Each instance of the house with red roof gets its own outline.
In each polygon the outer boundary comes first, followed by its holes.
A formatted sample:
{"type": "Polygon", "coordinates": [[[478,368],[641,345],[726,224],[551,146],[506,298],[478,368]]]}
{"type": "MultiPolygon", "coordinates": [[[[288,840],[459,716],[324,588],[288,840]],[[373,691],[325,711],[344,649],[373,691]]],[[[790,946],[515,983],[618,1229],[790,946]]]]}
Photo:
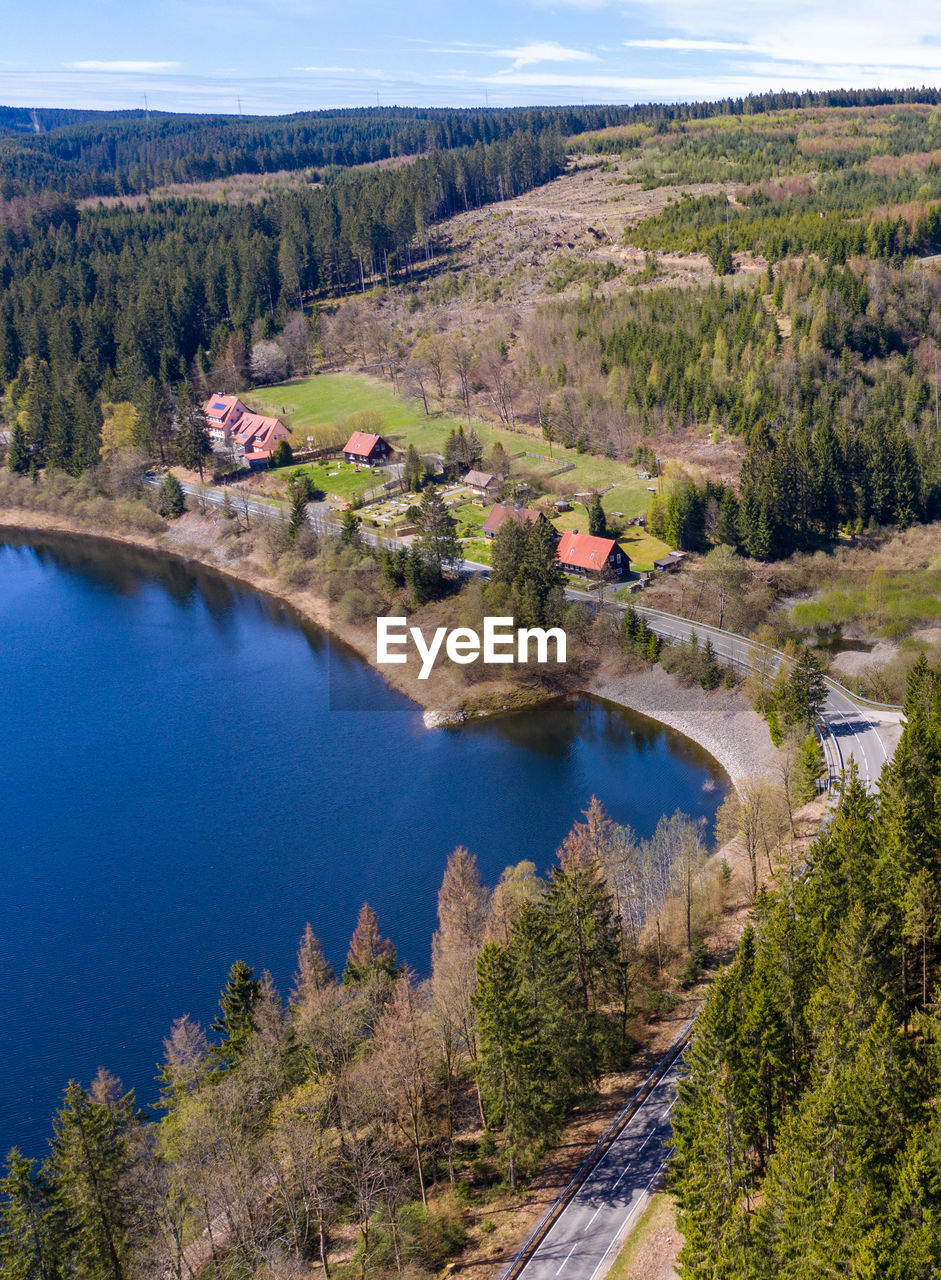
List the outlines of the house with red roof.
{"type": "Polygon", "coordinates": [[[616,577],[622,577],[630,573],[630,558],[615,539],[598,537],[573,531],[566,531],[562,534],[556,554],[556,558],[566,572],[592,576],[600,574],[607,565],[616,577]]]}
{"type": "Polygon", "coordinates": [[[234,395],[213,394],[204,406],[210,440],[215,448],[234,447],[250,467],[267,466],[268,459],[280,440],[289,440],[289,429],[277,417],[268,417],[252,412],[234,395]]]}
{"type": "Polygon", "coordinates": [[[539,511],[513,504],[496,503],[489,512],[482,528],[485,537],[493,538],[505,521],[509,520],[525,528],[532,524],[546,519],[545,515],[539,511]]]}
{"type": "Polygon", "coordinates": [[[344,459],[349,463],[364,465],[378,465],[387,461],[393,452],[393,448],[384,438],[379,435],[358,431],[354,431],[343,448],[344,459]]]}
{"type": "Polygon", "coordinates": [[[207,421],[209,438],[215,447],[228,444],[233,431],[240,418],[250,412],[237,396],[214,393],[202,408],[207,421]]]}

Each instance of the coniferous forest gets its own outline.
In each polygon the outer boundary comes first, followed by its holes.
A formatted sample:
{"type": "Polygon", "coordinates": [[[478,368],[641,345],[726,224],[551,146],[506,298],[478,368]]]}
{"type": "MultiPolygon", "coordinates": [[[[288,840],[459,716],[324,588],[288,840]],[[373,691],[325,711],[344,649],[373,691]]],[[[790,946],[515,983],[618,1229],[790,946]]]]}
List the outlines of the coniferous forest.
{"type": "Polygon", "coordinates": [[[878,798],[868,796],[852,773],[845,782],[838,811],[802,863],[791,866],[759,901],[733,964],[719,975],[698,1021],[673,1117],[676,1150],[672,1175],[684,1238],[683,1276],[764,1280],[771,1277],[878,1276],[893,1280],[929,1280],[941,1266],[941,1128],[937,1109],[941,1064],[938,844],[941,819],[941,673],[922,662],[912,672],[906,703],[906,727],[895,757],[883,771],[878,798]]]}

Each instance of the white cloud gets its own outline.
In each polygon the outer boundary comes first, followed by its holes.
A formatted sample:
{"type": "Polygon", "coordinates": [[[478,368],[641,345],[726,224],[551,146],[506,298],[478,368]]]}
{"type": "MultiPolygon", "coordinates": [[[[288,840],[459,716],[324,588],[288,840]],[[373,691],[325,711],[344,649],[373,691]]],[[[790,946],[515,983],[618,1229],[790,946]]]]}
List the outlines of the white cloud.
{"type": "Polygon", "coordinates": [[[657,50],[718,52],[725,51],[743,52],[752,50],[754,46],[746,43],[700,39],[672,38],[662,39],[636,39],[623,42],[626,47],[657,50]]]}
{"type": "Polygon", "coordinates": [[[325,74],[357,74],[357,69],[353,67],[337,66],[299,66],[294,69],[298,72],[304,73],[325,74]]]}
{"type": "Polygon", "coordinates": [[[936,0],[908,0],[903,10],[879,0],[833,0],[823,6],[816,0],[729,0],[704,12],[701,0],[631,0],[633,12],[646,14],[646,24],[671,35],[667,38],[689,41],[688,47],[708,52],[710,43],[718,53],[725,44],[744,44],[743,52],[751,52],[786,63],[799,63],[811,67],[839,64],[849,69],[848,88],[874,67],[896,70],[910,69],[914,73],[926,70],[935,81],[941,72],[941,50],[934,42],[941,28],[936,0]]]}
{"type": "Polygon", "coordinates": [[[554,41],[532,42],[517,48],[494,51],[490,56],[514,59],[510,70],[514,71],[524,67],[549,62],[565,63],[582,62],[599,62],[596,56],[583,50],[568,48],[554,41]]]}
{"type": "Polygon", "coordinates": [[[86,60],[66,63],[66,67],[71,70],[97,72],[134,73],[144,74],[169,72],[179,68],[181,63],[174,61],[98,60],[86,60]]]}

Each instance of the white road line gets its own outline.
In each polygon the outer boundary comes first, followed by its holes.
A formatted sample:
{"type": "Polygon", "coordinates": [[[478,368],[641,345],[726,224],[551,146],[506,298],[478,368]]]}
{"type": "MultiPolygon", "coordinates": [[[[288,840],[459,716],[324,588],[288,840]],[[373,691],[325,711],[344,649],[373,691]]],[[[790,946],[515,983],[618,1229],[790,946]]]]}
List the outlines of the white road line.
{"type": "Polygon", "coordinates": [[[650,1140],[655,1135],[656,1130],[652,1130],[647,1136],[636,1153],[630,1157],[630,1161],[622,1171],[612,1188],[612,1193],[616,1190],[620,1182],[632,1166],[632,1162],[636,1159],[650,1140]]]}
{"type": "Polygon", "coordinates": [[[577,1240],[556,1272],[556,1276],[560,1275],[569,1260],[577,1248],[579,1243],[577,1240]]]}
{"type": "Polygon", "coordinates": [[[598,1207],[590,1220],[586,1226],[585,1231],[587,1232],[591,1227],[594,1222],[604,1206],[604,1202],[598,1206],[598,1207]]]}
{"type": "Polygon", "coordinates": [[[612,1249],[627,1227],[637,1210],[644,1203],[644,1198],[664,1168],[666,1159],[660,1165],[648,1183],[644,1190],[638,1197],[631,1209],[618,1228],[593,1272],[588,1280],[594,1280],[607,1258],[612,1249]]]}

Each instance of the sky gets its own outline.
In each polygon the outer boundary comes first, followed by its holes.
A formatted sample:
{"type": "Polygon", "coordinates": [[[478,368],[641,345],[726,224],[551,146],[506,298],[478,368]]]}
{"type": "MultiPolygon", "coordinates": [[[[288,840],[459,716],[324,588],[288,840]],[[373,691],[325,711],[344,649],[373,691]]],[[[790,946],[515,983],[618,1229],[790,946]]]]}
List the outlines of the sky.
{"type": "Polygon", "coordinates": [[[460,106],[688,101],[783,89],[941,84],[941,3],[910,0],[901,6],[881,0],[601,0],[263,0],[36,0],[14,5],[10,0],[0,27],[0,105],[111,108],[143,107],[172,111],[216,111],[273,114],[324,107],[393,104],[460,106]]]}

